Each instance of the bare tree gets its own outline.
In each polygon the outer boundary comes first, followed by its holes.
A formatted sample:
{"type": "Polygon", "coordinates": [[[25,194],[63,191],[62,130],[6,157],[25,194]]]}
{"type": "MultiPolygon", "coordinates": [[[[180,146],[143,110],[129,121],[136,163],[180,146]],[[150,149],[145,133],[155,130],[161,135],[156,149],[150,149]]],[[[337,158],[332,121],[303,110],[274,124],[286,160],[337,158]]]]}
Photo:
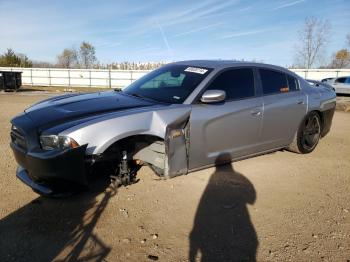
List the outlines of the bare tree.
{"type": "Polygon", "coordinates": [[[350,46],[350,34],[347,34],[347,45],[350,46]]]}
{"type": "Polygon", "coordinates": [[[62,54],[58,55],[57,57],[58,65],[64,68],[70,68],[74,67],[77,64],[78,60],[77,62],[78,57],[77,52],[74,48],[68,49],[70,48],[67,48],[63,50],[62,54]]]}
{"type": "Polygon", "coordinates": [[[328,20],[324,20],[317,18],[313,17],[305,18],[304,26],[299,32],[299,42],[296,51],[296,55],[297,63],[302,66],[308,69],[315,65],[320,59],[327,43],[330,35],[330,23],[328,20]]]}
{"type": "Polygon", "coordinates": [[[31,67],[33,66],[33,62],[30,60],[28,59],[30,58],[26,57],[28,56],[22,53],[17,53],[18,58],[19,56],[20,62],[20,67],[31,67]]]}
{"type": "Polygon", "coordinates": [[[84,41],[84,42],[81,43],[79,51],[80,65],[84,68],[92,68],[97,61],[97,59],[95,55],[95,47],[93,46],[89,43],[84,41]]]}

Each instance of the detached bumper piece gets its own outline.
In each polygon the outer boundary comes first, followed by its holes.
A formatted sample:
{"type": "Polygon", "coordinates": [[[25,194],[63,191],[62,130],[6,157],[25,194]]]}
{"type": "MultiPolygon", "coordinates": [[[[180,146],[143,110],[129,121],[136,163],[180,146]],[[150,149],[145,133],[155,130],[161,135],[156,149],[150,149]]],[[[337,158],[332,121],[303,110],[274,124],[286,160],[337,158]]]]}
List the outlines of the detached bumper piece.
{"type": "Polygon", "coordinates": [[[59,196],[73,193],[80,190],[87,185],[87,181],[85,167],[85,155],[86,145],[77,148],[61,151],[57,150],[47,151],[39,150],[35,152],[26,152],[15,144],[11,142],[11,147],[14,153],[16,161],[19,165],[16,175],[21,181],[30,187],[36,192],[42,195],[49,196],[59,196]]]}
{"type": "Polygon", "coordinates": [[[33,181],[29,176],[27,172],[23,167],[19,166],[17,169],[16,174],[17,178],[18,178],[24,183],[28,186],[32,188],[33,190],[34,191],[43,195],[51,195],[53,194],[53,190],[43,185],[38,184],[33,181]]]}

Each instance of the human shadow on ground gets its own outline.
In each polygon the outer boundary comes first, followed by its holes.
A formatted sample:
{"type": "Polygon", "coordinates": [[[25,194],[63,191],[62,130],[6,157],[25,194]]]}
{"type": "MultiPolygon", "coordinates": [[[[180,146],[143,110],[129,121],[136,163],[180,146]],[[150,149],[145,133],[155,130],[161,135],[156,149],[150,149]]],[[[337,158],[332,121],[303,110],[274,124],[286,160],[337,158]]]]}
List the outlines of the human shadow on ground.
{"type": "Polygon", "coordinates": [[[98,179],[91,190],[68,198],[60,199],[51,199],[39,197],[22,207],[0,220],[0,261],[103,261],[111,249],[93,231],[102,213],[106,207],[111,197],[117,193],[115,189],[108,187],[109,183],[106,179],[98,179]]]}
{"type": "Polygon", "coordinates": [[[190,246],[189,261],[198,261],[201,256],[200,261],[255,261],[258,244],[258,239],[247,208],[247,204],[254,204],[256,197],[256,193],[254,187],[250,181],[240,173],[234,171],[231,164],[220,165],[228,157],[222,154],[216,161],[216,170],[212,175],[198,205],[193,228],[190,234],[190,246]]]}

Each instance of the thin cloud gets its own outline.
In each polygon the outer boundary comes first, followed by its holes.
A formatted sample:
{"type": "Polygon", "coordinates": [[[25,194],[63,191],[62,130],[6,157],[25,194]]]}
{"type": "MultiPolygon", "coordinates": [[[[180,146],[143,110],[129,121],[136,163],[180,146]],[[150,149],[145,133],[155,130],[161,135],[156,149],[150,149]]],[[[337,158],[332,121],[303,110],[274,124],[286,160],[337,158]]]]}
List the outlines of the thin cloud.
{"type": "Polygon", "coordinates": [[[242,12],[247,11],[251,9],[252,9],[253,6],[248,6],[237,10],[238,12],[242,12]]]}
{"type": "Polygon", "coordinates": [[[201,27],[197,28],[187,31],[174,35],[173,37],[178,37],[194,33],[208,29],[213,28],[211,27],[215,27],[225,24],[222,22],[218,22],[220,23],[217,23],[201,27]]]}
{"type": "Polygon", "coordinates": [[[250,10],[255,6],[254,5],[248,6],[236,9],[229,8],[225,8],[224,10],[217,12],[212,13],[204,16],[200,18],[207,18],[212,19],[216,17],[220,17],[221,20],[222,18],[222,17],[227,15],[234,16],[239,14],[242,13],[246,12],[250,10]]]}
{"type": "Polygon", "coordinates": [[[116,47],[122,45],[122,43],[120,42],[107,41],[103,42],[97,42],[95,45],[96,47],[101,48],[111,48],[116,47]]]}
{"type": "Polygon", "coordinates": [[[258,34],[266,32],[272,31],[275,29],[263,29],[259,30],[255,30],[249,31],[238,32],[230,34],[225,35],[220,38],[224,39],[233,38],[242,36],[246,36],[251,35],[258,34]]]}
{"type": "Polygon", "coordinates": [[[233,5],[238,3],[238,0],[232,0],[230,1],[218,3],[217,1],[209,1],[203,6],[199,6],[195,7],[192,9],[186,10],[179,15],[179,14],[175,12],[176,13],[165,14],[164,20],[164,25],[168,26],[185,23],[188,22],[197,20],[207,15],[210,15],[215,13],[219,13],[219,12],[228,8],[233,5]]]}
{"type": "Polygon", "coordinates": [[[162,27],[168,27],[180,24],[189,23],[195,21],[197,21],[207,15],[222,12],[220,11],[225,10],[231,6],[238,3],[238,0],[232,0],[218,3],[218,0],[209,0],[199,4],[191,6],[185,9],[182,6],[181,9],[168,11],[163,12],[161,16],[157,14],[148,18],[146,21],[143,21],[136,26],[140,29],[138,30],[135,28],[139,33],[143,33],[150,30],[151,25],[158,22],[162,24],[162,27]]]}
{"type": "Polygon", "coordinates": [[[162,37],[163,40],[166,46],[169,53],[169,56],[172,57],[172,50],[170,46],[167,38],[164,32],[162,27],[157,20],[157,25],[161,33],[162,37]]]}
{"type": "Polygon", "coordinates": [[[151,47],[147,47],[134,51],[134,53],[141,54],[141,53],[145,53],[153,51],[157,51],[162,50],[158,47],[153,47],[149,46],[151,47]]]}
{"type": "Polygon", "coordinates": [[[202,19],[209,15],[218,14],[223,12],[227,12],[226,10],[233,5],[237,4],[239,0],[222,1],[218,2],[217,0],[207,0],[200,3],[193,4],[185,8],[183,6],[161,12],[161,14],[157,14],[151,15],[147,17],[128,26],[128,28],[120,29],[123,32],[119,32],[121,36],[128,37],[137,37],[145,34],[150,32],[154,30],[154,25],[160,23],[162,28],[188,23],[202,19]]]}
{"type": "Polygon", "coordinates": [[[276,7],[272,9],[273,11],[276,10],[292,6],[296,5],[300,3],[305,2],[305,0],[296,0],[298,1],[288,2],[283,4],[276,7]]]}

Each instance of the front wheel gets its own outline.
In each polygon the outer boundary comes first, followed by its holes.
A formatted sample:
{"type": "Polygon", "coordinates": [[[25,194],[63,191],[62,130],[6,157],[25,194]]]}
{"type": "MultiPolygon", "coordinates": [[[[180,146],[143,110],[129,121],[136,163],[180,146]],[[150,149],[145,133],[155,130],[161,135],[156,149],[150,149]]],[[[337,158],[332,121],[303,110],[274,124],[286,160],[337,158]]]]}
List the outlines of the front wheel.
{"type": "Polygon", "coordinates": [[[314,112],[310,112],[304,119],[300,126],[292,143],[288,149],[291,151],[302,154],[306,154],[313,151],[317,145],[320,138],[321,130],[321,122],[318,113],[314,112]]]}

